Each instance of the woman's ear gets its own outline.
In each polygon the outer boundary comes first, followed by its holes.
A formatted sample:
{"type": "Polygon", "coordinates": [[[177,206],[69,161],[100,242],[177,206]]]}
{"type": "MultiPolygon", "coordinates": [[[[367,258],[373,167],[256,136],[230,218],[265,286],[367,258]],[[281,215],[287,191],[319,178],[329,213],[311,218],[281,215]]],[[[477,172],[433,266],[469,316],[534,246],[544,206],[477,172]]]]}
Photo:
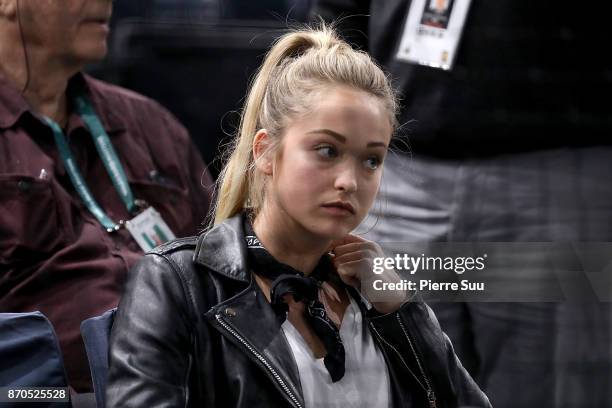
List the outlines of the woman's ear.
{"type": "Polygon", "coordinates": [[[252,152],[257,169],[267,175],[273,175],[273,159],[270,150],[272,142],[266,129],[259,129],[256,134],[253,141],[252,152]]]}

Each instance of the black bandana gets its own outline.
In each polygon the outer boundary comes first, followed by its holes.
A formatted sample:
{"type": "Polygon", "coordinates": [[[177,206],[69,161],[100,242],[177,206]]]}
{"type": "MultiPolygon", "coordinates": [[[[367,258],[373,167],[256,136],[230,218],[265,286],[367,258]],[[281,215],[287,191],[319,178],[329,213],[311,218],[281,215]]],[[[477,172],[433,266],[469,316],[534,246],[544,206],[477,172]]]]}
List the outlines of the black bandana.
{"type": "Polygon", "coordinates": [[[291,294],[295,301],[303,301],[306,305],[306,319],[323,343],[327,352],[324,358],[324,364],[328,371],[333,382],[337,382],[343,377],[345,370],[345,352],[338,329],[328,316],[323,305],[318,298],[318,290],[321,282],[330,279],[333,266],[328,255],[323,256],[312,273],[308,276],[290,266],[277,261],[263,246],[258,239],[247,216],[244,223],[249,263],[258,275],[272,280],[270,297],[272,306],[282,324],[286,318],[288,306],[283,299],[284,295],[291,294]]]}

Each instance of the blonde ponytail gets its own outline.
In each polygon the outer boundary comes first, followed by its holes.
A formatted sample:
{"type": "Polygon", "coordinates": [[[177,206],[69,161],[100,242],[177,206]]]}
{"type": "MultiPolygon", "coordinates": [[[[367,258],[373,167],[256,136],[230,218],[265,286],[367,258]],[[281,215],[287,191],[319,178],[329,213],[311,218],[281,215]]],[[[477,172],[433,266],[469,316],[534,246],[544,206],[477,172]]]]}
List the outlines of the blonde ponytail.
{"type": "Polygon", "coordinates": [[[367,54],[353,49],[338,37],[330,27],[323,24],[319,28],[298,30],[280,37],[270,50],[251,85],[242,114],[238,135],[231,148],[231,154],[218,179],[216,201],[214,208],[214,226],[242,211],[248,205],[256,215],[264,202],[265,179],[255,168],[252,150],[255,135],[259,129],[266,129],[273,143],[270,154],[279,146],[284,128],[291,119],[307,112],[312,107],[311,96],[334,85],[346,85],[360,89],[379,97],[387,108],[392,125],[396,127],[395,116],[397,105],[395,97],[388,80],[382,71],[367,54]]]}

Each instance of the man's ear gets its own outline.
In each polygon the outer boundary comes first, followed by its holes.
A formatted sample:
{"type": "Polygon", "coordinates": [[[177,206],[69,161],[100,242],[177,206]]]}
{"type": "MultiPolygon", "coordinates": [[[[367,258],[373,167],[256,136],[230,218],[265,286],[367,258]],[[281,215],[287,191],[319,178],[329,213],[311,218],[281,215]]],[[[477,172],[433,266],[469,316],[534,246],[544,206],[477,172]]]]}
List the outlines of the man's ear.
{"type": "Polygon", "coordinates": [[[17,0],[0,0],[0,17],[5,19],[12,20],[16,19],[17,13],[17,0]]]}
{"type": "Polygon", "coordinates": [[[273,175],[273,158],[270,149],[272,145],[272,141],[266,129],[259,129],[256,134],[253,141],[252,152],[257,169],[267,175],[273,175]]]}

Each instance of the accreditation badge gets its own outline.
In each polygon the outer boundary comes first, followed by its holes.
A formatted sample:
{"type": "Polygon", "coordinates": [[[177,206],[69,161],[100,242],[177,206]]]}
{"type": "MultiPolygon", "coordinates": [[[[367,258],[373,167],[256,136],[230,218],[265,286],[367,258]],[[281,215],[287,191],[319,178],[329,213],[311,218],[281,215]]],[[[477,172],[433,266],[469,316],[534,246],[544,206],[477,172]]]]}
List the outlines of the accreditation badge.
{"type": "Polygon", "coordinates": [[[400,60],[450,71],[453,64],[471,0],[413,0],[409,10],[399,48],[396,57],[400,60]]]}
{"type": "Polygon", "coordinates": [[[175,236],[157,211],[153,207],[149,207],[127,222],[126,221],[125,226],[142,250],[146,252],[162,244],[175,238],[175,236]]]}

